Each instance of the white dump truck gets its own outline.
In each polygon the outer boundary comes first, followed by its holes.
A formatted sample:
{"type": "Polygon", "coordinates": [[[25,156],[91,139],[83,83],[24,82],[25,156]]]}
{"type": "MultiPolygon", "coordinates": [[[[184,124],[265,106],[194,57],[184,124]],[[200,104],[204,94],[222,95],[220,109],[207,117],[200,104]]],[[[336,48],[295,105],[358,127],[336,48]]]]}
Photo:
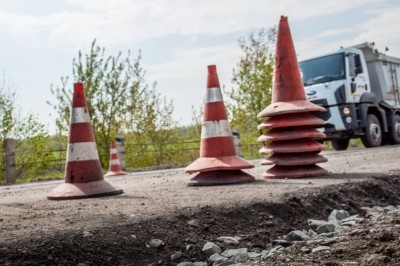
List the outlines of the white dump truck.
{"type": "Polygon", "coordinates": [[[399,94],[400,72],[400,59],[378,52],[374,47],[374,43],[364,43],[341,49],[333,53],[323,55],[299,62],[307,98],[312,102],[326,108],[327,112],[315,114],[325,121],[325,126],[321,129],[326,135],[326,140],[330,140],[335,150],[344,150],[348,148],[350,139],[360,138],[365,147],[374,147],[386,144],[400,144],[400,99],[399,94]]]}

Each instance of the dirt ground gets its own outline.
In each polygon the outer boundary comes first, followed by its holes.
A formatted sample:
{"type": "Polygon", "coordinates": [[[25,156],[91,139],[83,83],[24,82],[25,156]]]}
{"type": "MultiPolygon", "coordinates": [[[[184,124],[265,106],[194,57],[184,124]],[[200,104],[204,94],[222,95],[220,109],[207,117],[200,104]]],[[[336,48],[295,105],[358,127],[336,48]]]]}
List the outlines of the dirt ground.
{"type": "MultiPolygon", "coordinates": [[[[110,183],[124,189],[124,194],[110,197],[65,201],[48,201],[45,196],[62,181],[0,187],[0,265],[175,265],[181,261],[207,261],[201,250],[204,243],[225,235],[242,237],[240,246],[253,250],[262,248],[271,241],[293,230],[307,228],[307,219],[326,219],[333,208],[347,209],[352,214],[366,214],[362,207],[394,205],[400,204],[400,146],[386,146],[372,149],[354,149],[343,152],[324,152],[329,162],[319,165],[331,172],[328,176],[317,178],[273,180],[262,180],[261,173],[267,169],[255,161],[256,168],[246,171],[257,178],[256,182],[248,184],[210,187],[188,187],[184,184],[193,176],[184,173],[183,169],[132,173],[126,176],[107,178],[110,183]],[[148,247],[149,240],[157,238],[165,243],[161,248],[148,247]],[[185,255],[177,262],[171,262],[171,255],[180,250],[185,255]],[[187,223],[195,218],[203,225],[195,228],[187,223]],[[187,245],[191,245],[190,250],[186,250],[187,245]]],[[[398,229],[391,240],[380,243],[380,238],[371,239],[361,236],[350,237],[344,251],[316,257],[311,265],[338,265],[350,261],[361,262],[366,254],[376,254],[387,252],[383,245],[399,248],[400,234],[398,229]]],[[[397,252],[392,252],[386,265],[400,265],[397,252]]],[[[289,265],[309,265],[296,263],[295,257],[289,265]]],[[[296,262],[303,263],[300,257],[296,262]]]]}

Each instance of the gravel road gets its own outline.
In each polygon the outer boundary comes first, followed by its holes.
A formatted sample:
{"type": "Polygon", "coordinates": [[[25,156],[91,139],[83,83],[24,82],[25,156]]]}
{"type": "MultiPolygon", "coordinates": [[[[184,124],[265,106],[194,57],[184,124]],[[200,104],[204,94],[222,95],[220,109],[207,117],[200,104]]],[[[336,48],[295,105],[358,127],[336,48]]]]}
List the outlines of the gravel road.
{"type": "Polygon", "coordinates": [[[346,183],[363,182],[381,176],[393,176],[400,175],[399,155],[400,145],[367,149],[363,148],[356,148],[341,152],[327,151],[321,154],[327,158],[329,162],[318,164],[329,171],[329,175],[318,178],[271,180],[262,180],[261,175],[268,167],[260,165],[260,160],[253,161],[256,167],[245,171],[256,177],[256,182],[248,184],[210,187],[188,187],[184,184],[194,175],[185,174],[183,169],[176,169],[130,173],[125,176],[106,178],[110,183],[124,190],[124,194],[110,197],[63,201],[50,201],[46,199],[47,194],[63,181],[43,182],[28,184],[0,187],[0,235],[1,243],[18,243],[22,240],[30,237],[61,234],[65,232],[78,232],[98,230],[105,227],[122,226],[141,223],[161,217],[171,217],[182,211],[192,211],[204,208],[219,208],[224,209],[237,208],[260,202],[278,203],[282,201],[284,194],[295,193],[303,189],[314,189],[346,183]]]}

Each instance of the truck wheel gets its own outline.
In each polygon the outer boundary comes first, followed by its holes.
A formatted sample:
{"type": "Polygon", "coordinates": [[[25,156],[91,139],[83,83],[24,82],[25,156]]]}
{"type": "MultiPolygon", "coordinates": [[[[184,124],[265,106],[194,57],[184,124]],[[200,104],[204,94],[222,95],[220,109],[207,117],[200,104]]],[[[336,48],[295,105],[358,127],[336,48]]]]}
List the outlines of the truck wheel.
{"type": "Polygon", "coordinates": [[[349,144],[349,139],[339,139],[335,140],[331,140],[331,142],[333,149],[338,151],[341,150],[346,150],[348,148],[349,144]]]}
{"type": "Polygon", "coordinates": [[[361,137],[361,140],[364,146],[367,148],[380,146],[380,145],[382,141],[382,131],[380,123],[377,117],[373,114],[368,114],[367,119],[367,124],[365,130],[365,135],[361,137]]]}
{"type": "Polygon", "coordinates": [[[393,117],[393,122],[392,126],[388,135],[388,140],[390,144],[400,144],[400,115],[396,114],[393,117]]]}

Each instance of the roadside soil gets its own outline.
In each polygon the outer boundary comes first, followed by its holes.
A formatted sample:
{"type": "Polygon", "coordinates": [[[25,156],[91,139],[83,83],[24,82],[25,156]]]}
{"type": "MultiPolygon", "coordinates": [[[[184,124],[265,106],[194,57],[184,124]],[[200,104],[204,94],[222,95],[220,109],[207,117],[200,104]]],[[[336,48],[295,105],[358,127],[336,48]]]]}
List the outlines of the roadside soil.
{"type": "MultiPolygon", "coordinates": [[[[326,219],[333,209],[344,209],[353,214],[365,215],[363,207],[400,205],[400,181],[399,146],[385,146],[373,149],[355,149],[344,152],[327,152],[322,154],[330,161],[319,165],[331,172],[327,176],[316,178],[273,180],[264,180],[259,177],[266,168],[255,161],[256,168],[246,171],[257,178],[256,182],[248,184],[210,187],[188,187],[184,184],[193,176],[185,174],[182,169],[134,173],[121,177],[115,177],[107,179],[111,184],[124,189],[125,194],[110,197],[65,201],[48,201],[45,196],[61,182],[47,182],[6,187],[0,187],[0,265],[175,265],[181,261],[207,261],[201,249],[205,242],[214,241],[221,236],[238,236],[242,238],[240,246],[253,250],[265,248],[266,244],[293,230],[307,228],[307,219],[326,219]],[[147,247],[150,239],[160,239],[165,243],[159,248],[147,247]],[[171,262],[171,255],[180,250],[185,255],[177,262],[171,262]],[[202,226],[194,227],[187,222],[194,219],[198,220],[202,226]],[[187,251],[187,245],[192,245],[187,251]]],[[[360,263],[367,254],[384,254],[388,257],[386,265],[400,265],[398,253],[387,251],[384,245],[399,250],[400,233],[398,228],[392,232],[393,236],[388,240],[384,238],[350,237],[342,252],[317,256],[305,264],[302,258],[293,258],[289,265],[342,265],[350,261],[360,263]]],[[[391,223],[400,223],[398,216],[391,223]]],[[[238,248],[226,244],[225,248],[238,248]]]]}

